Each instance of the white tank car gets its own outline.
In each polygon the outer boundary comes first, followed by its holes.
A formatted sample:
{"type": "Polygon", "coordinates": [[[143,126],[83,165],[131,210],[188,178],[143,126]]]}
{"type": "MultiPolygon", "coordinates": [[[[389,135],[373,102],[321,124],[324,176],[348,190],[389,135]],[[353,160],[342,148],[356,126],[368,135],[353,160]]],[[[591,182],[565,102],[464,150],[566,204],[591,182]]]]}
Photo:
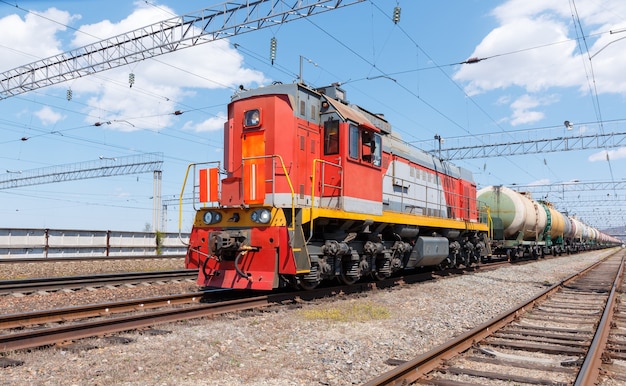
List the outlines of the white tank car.
{"type": "Polygon", "coordinates": [[[505,239],[519,239],[520,233],[522,233],[522,240],[538,240],[541,236],[545,229],[547,224],[547,215],[545,210],[540,203],[532,199],[529,195],[520,193],[503,186],[491,186],[480,189],[477,193],[477,198],[480,203],[489,207],[492,218],[501,218],[505,239]]]}

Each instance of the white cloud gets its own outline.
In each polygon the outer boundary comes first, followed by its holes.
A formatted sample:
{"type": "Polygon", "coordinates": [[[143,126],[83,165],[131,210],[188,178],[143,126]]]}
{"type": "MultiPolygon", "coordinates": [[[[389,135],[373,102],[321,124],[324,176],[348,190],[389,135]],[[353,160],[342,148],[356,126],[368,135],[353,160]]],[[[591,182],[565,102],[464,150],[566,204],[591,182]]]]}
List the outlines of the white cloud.
{"type": "MultiPolygon", "coordinates": [[[[144,117],[133,121],[133,125],[119,125],[110,127],[127,131],[141,129],[157,130],[171,125],[176,104],[184,98],[194,94],[193,90],[236,87],[240,84],[259,84],[266,81],[262,73],[244,67],[243,58],[236,49],[232,48],[227,40],[219,40],[174,52],[103,73],[104,82],[96,77],[78,80],[71,86],[80,92],[97,93],[88,101],[90,118],[95,117],[112,117],[107,120],[125,117],[144,117]],[[129,75],[132,71],[135,82],[131,89],[129,82],[129,75]]],[[[95,24],[82,26],[76,35],[73,44],[80,47],[94,41],[93,36],[115,36],[163,20],[163,6],[158,9],[138,3],[135,11],[126,18],[115,24],[107,20],[95,24]]],[[[205,122],[189,123],[197,131],[207,131],[213,124],[205,122]]]]}
{"type": "MultiPolygon", "coordinates": [[[[83,112],[86,116],[85,120],[89,125],[99,122],[112,122],[101,128],[125,131],[142,130],[158,130],[173,125],[173,113],[188,98],[200,90],[234,88],[243,85],[263,84],[266,80],[262,73],[245,67],[243,57],[225,38],[177,51],[70,81],[53,87],[64,89],[72,88],[73,100],[87,101],[83,112]],[[129,83],[129,73],[134,73],[135,81],[132,88],[129,83]]],[[[52,20],[57,20],[59,24],[28,14],[24,20],[14,15],[0,19],[0,30],[14,32],[0,35],[0,53],[5,51],[3,46],[20,47],[20,52],[11,51],[13,60],[2,60],[8,69],[60,53],[65,50],[59,36],[66,28],[61,24],[69,24],[80,17],[52,8],[43,13],[52,20]],[[32,54],[25,59],[25,53],[32,54]]],[[[126,18],[117,22],[106,20],[94,24],[78,26],[70,46],[77,48],[102,39],[122,34],[172,17],[175,13],[164,6],[154,7],[136,1],[136,9],[126,18]]],[[[207,122],[191,124],[197,127],[207,127],[207,122]]]]}
{"type": "Polygon", "coordinates": [[[48,106],[46,106],[34,113],[44,125],[51,125],[55,124],[66,117],[61,114],[54,111],[48,106]]]}
{"type": "Polygon", "coordinates": [[[66,25],[79,18],[68,13],[55,8],[51,8],[43,12],[26,14],[24,19],[15,14],[0,18],[0,29],[2,33],[0,37],[0,52],[2,56],[2,70],[8,70],[24,64],[55,55],[63,51],[61,42],[57,38],[58,33],[66,30],[66,25]]]}
{"type": "MultiPolygon", "coordinates": [[[[573,88],[583,95],[588,94],[593,87],[599,93],[616,93],[626,95],[626,73],[621,69],[626,61],[626,40],[608,31],[623,29],[626,25],[623,17],[626,13],[626,2],[616,0],[603,2],[581,1],[576,3],[577,14],[582,27],[572,20],[572,9],[570,3],[557,0],[530,2],[523,0],[510,0],[495,8],[492,13],[498,25],[487,34],[468,57],[488,58],[477,63],[462,65],[454,75],[454,79],[463,83],[468,94],[473,95],[498,90],[520,90],[524,93],[536,94],[548,90],[553,94],[568,92],[567,88],[573,88]],[[581,28],[586,37],[585,41],[581,40],[581,28]]],[[[519,114],[520,110],[512,105],[514,112],[511,123],[533,122],[543,117],[535,110],[528,116],[519,114]]]]}
{"type": "Polygon", "coordinates": [[[211,132],[220,131],[224,128],[224,123],[227,119],[227,117],[221,114],[219,115],[208,119],[198,123],[191,122],[187,122],[183,125],[182,129],[186,131],[190,131],[198,133],[205,132],[211,132]]]}
{"type": "Polygon", "coordinates": [[[567,85],[578,84],[580,80],[571,79],[580,73],[566,70],[574,65],[572,55],[575,50],[576,45],[573,41],[546,47],[533,49],[527,48],[543,46],[548,42],[562,42],[568,39],[566,25],[547,19],[532,20],[528,19],[518,19],[493,30],[487,35],[470,56],[481,58],[495,57],[473,64],[464,64],[454,76],[455,80],[467,82],[466,91],[471,95],[497,89],[503,89],[513,86],[518,86],[530,92],[542,91],[549,87],[556,85],[567,85]],[[497,56],[513,52],[509,55],[497,56]],[[555,70],[560,76],[555,76],[555,70]]]}
{"type": "Polygon", "coordinates": [[[607,153],[609,160],[616,160],[626,158],[626,146],[618,149],[609,151],[605,150],[595,153],[588,157],[589,162],[607,161],[607,153]]]}
{"type": "Polygon", "coordinates": [[[558,100],[557,96],[540,97],[524,94],[513,102],[510,105],[513,111],[512,118],[510,123],[514,126],[521,124],[537,122],[544,118],[544,113],[536,109],[547,106],[558,100]]]}

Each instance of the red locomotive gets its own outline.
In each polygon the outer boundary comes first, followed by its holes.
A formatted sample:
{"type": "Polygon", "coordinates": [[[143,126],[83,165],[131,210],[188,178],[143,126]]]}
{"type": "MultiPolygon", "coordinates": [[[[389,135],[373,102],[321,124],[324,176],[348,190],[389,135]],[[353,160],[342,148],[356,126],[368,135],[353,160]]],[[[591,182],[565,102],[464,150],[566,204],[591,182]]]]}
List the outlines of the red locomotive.
{"type": "MultiPolygon", "coordinates": [[[[236,93],[228,107],[228,119],[224,128],[224,165],[200,170],[198,186],[203,207],[197,209],[186,258],[186,267],[199,269],[198,285],[209,287],[268,290],[290,285],[306,289],[314,288],[323,280],[335,278],[348,285],[367,275],[381,280],[398,270],[430,266],[454,266],[475,264],[486,251],[487,225],[480,221],[476,198],[476,187],[470,172],[408,145],[392,132],[391,127],[384,117],[347,102],[344,90],[335,85],[315,90],[303,84],[278,84],[236,93]]],[[[195,170],[198,165],[192,164],[189,170],[195,170]]]]}

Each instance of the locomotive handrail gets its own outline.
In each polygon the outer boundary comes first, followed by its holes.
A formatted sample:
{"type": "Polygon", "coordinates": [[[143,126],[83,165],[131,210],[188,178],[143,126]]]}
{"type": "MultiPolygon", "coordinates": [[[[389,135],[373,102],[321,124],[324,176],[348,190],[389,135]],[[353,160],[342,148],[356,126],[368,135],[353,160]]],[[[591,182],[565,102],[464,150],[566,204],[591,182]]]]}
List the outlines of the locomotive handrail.
{"type": "MultiPolygon", "coordinates": [[[[286,167],[283,160],[282,156],[275,154],[271,155],[267,155],[250,157],[242,158],[242,167],[244,162],[250,160],[272,158],[272,179],[263,182],[272,182],[272,189],[273,197],[275,194],[275,175],[274,158],[278,158],[280,162],[283,171],[291,192],[291,209],[292,215],[291,224],[288,228],[288,230],[293,231],[295,228],[295,192],[286,167]]],[[[242,178],[242,190],[244,187],[245,182],[242,178]]]]}
{"type": "MultiPolygon", "coordinates": [[[[465,194],[461,194],[449,189],[447,190],[438,186],[433,187],[429,181],[414,179],[411,180],[392,175],[385,174],[382,178],[391,180],[392,185],[402,187],[396,191],[383,193],[383,196],[387,195],[388,198],[395,198],[400,200],[394,203],[400,207],[396,209],[403,213],[408,213],[429,216],[443,217],[459,221],[472,222],[472,217],[471,202],[477,203],[477,200],[465,194]],[[411,197],[408,193],[408,189],[413,186],[424,190],[424,194],[420,198],[411,197]],[[430,199],[434,190],[435,199],[430,199]]],[[[475,209],[479,212],[478,208],[475,209]]]]}
{"type": "Polygon", "coordinates": [[[332,186],[340,189],[340,197],[343,196],[343,174],[342,172],[343,168],[341,164],[337,164],[321,159],[313,159],[313,166],[311,188],[311,195],[310,218],[310,233],[308,238],[306,242],[308,243],[311,239],[313,235],[313,225],[314,219],[313,212],[315,204],[315,197],[316,175],[316,163],[321,163],[322,167],[321,171],[322,177],[321,176],[322,187],[320,191],[320,201],[323,196],[324,187],[328,184],[324,184],[324,169],[323,165],[326,164],[336,167],[339,169],[341,175],[340,186],[332,186]]]}
{"type": "Polygon", "coordinates": [[[187,183],[188,176],[191,169],[193,166],[193,180],[192,203],[193,209],[196,210],[195,202],[196,184],[196,173],[195,173],[197,165],[208,165],[217,164],[218,170],[220,167],[220,161],[208,161],[210,162],[193,163],[189,164],[186,171],[181,191],[179,198],[179,222],[178,226],[179,234],[179,239],[183,244],[189,246],[182,239],[182,219],[183,197],[184,193],[187,183]]]}
{"type": "MultiPolygon", "coordinates": [[[[434,208],[440,210],[441,202],[429,202],[429,189],[433,189],[426,183],[408,180],[397,176],[384,174],[382,179],[391,179],[393,185],[403,186],[399,193],[393,192],[389,192],[386,194],[390,197],[394,197],[399,199],[399,206],[400,204],[399,212],[405,213],[409,209],[408,213],[411,213],[424,215],[428,215],[428,209],[433,205],[439,206],[434,208]],[[410,199],[405,192],[404,188],[408,188],[412,183],[424,189],[425,191],[423,198],[414,200],[418,205],[409,204],[405,205],[405,200],[410,201],[410,199]],[[420,209],[422,213],[414,213],[413,209],[420,209]]],[[[436,191],[441,192],[443,191],[441,189],[435,188],[436,191]]]]}

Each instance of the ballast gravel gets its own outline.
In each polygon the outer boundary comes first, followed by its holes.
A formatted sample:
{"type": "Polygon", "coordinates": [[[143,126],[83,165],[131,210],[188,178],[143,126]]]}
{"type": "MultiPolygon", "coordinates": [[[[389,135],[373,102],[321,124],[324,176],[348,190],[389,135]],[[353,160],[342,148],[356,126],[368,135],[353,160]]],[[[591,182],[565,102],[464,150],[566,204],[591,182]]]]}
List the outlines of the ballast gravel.
{"type": "MultiPolygon", "coordinates": [[[[601,251],[536,261],[531,264],[515,265],[427,282],[374,291],[357,296],[339,296],[320,302],[303,302],[296,307],[273,307],[266,310],[224,315],[213,319],[200,319],[156,326],[155,328],[169,333],[152,335],[131,332],[120,335],[134,339],[126,344],[91,338],[83,343],[98,347],[88,350],[53,348],[7,353],[3,357],[25,362],[22,366],[1,368],[0,385],[286,385],[348,385],[361,384],[393,368],[385,362],[389,359],[409,360],[486,321],[543,291],[549,286],[607,255],[610,251],[601,251]]],[[[7,313],[7,297],[0,299],[0,312],[7,313]]],[[[55,294],[40,296],[43,305],[55,294]]]]}

